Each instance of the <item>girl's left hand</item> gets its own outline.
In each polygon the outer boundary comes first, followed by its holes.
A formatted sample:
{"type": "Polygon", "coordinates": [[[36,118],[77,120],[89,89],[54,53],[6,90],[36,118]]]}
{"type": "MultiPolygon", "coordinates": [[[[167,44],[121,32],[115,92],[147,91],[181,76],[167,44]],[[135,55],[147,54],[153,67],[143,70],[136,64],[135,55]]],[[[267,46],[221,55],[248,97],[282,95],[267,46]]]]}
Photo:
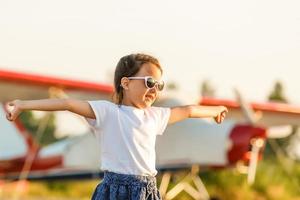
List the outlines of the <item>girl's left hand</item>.
{"type": "Polygon", "coordinates": [[[215,122],[219,124],[223,122],[226,115],[228,111],[228,109],[226,107],[222,106],[220,106],[220,109],[216,117],[214,117],[214,120],[217,121],[215,122]]]}

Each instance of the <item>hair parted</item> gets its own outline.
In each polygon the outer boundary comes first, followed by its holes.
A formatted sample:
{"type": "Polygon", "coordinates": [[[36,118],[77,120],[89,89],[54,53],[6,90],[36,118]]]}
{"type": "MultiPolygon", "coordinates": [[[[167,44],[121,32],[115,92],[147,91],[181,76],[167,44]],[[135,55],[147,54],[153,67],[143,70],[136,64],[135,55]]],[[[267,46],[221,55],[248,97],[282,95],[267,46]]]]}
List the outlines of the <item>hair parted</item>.
{"type": "Polygon", "coordinates": [[[132,54],[122,57],[119,61],[116,67],[114,77],[114,86],[115,90],[114,99],[115,102],[120,105],[122,103],[123,97],[123,89],[121,85],[121,79],[124,77],[128,77],[133,76],[138,73],[144,63],[150,63],[156,65],[160,70],[162,73],[162,69],[157,59],[149,55],[145,54],[137,53],[139,54],[132,54]]]}

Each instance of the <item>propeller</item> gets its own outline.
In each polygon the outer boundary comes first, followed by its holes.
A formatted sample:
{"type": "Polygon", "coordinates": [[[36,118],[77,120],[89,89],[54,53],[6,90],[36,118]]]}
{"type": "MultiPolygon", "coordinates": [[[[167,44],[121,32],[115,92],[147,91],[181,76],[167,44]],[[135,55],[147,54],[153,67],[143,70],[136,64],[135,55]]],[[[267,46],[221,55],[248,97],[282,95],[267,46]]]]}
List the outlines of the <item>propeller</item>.
{"type": "Polygon", "coordinates": [[[251,125],[255,125],[258,120],[259,120],[256,116],[254,111],[253,110],[250,106],[250,104],[246,102],[244,98],[242,96],[240,92],[237,88],[234,88],[235,95],[238,103],[239,103],[243,113],[246,119],[251,125]]]}
{"type": "MultiPolygon", "coordinates": [[[[262,112],[258,111],[255,112],[252,108],[250,104],[244,99],[240,92],[237,88],[234,88],[234,90],[236,97],[238,103],[239,103],[243,113],[248,123],[254,126],[258,126],[259,121],[263,116],[262,112]]],[[[293,130],[293,127],[290,125],[280,125],[282,126],[278,126],[264,127],[266,128],[266,132],[267,138],[278,139],[287,137],[292,134],[293,130]]]]}
{"type": "MultiPolygon", "coordinates": [[[[275,139],[282,138],[289,136],[293,131],[293,130],[292,126],[288,125],[286,126],[274,126],[265,128],[266,130],[266,135],[268,140],[269,138],[269,142],[271,145],[271,147],[275,153],[277,157],[279,157],[279,153],[283,151],[279,145],[277,143],[275,139]],[[276,144],[278,145],[274,145],[274,143],[276,144]]],[[[265,142],[263,138],[253,138],[251,142],[251,147],[250,160],[248,168],[248,182],[249,184],[253,184],[255,180],[256,171],[258,160],[259,153],[260,149],[264,146],[264,142],[265,142]]],[[[240,92],[237,88],[233,88],[236,96],[237,101],[240,105],[242,111],[248,123],[255,127],[256,126],[258,126],[258,122],[262,117],[262,113],[260,112],[255,112],[250,105],[243,97],[240,92]]],[[[280,164],[284,165],[284,162],[280,164]]]]}

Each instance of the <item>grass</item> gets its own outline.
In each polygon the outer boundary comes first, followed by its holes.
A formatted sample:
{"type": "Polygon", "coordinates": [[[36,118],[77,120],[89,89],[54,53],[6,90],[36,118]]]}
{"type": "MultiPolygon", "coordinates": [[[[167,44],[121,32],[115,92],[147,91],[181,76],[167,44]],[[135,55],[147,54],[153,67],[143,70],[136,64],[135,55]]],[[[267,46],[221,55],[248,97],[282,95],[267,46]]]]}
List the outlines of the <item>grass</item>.
{"type": "MultiPolygon", "coordinates": [[[[279,165],[272,160],[264,160],[259,163],[255,183],[251,186],[247,184],[247,179],[246,175],[239,174],[234,168],[221,170],[211,170],[200,173],[200,176],[211,196],[217,197],[223,200],[283,200],[300,200],[300,164],[295,165],[288,173],[284,168],[279,165]]],[[[95,187],[98,184],[99,180],[74,180],[72,181],[55,181],[47,182],[41,181],[29,182],[31,183],[23,188],[28,188],[20,193],[19,199],[26,199],[30,200],[41,199],[56,199],[67,200],[65,199],[85,200],[90,199],[95,187]]],[[[0,199],[13,199],[15,193],[14,188],[15,184],[11,183],[0,186],[0,199]]],[[[175,199],[186,200],[190,200],[189,195],[183,192],[175,199]]],[[[183,177],[183,174],[177,173],[170,186],[173,187],[176,181],[183,177]]],[[[158,176],[158,180],[160,180],[160,176],[158,176]]]]}

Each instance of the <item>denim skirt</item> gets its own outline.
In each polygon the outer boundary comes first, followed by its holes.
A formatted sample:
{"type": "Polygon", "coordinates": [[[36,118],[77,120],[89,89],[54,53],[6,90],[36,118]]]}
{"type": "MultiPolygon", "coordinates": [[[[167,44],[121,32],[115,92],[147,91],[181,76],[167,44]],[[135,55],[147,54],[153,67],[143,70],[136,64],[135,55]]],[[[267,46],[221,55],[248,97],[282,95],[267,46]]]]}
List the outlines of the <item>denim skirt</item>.
{"type": "Polygon", "coordinates": [[[127,175],[110,172],[105,172],[103,181],[97,186],[91,200],[161,200],[160,194],[157,188],[156,183],[156,178],[152,176],[127,175]]]}

